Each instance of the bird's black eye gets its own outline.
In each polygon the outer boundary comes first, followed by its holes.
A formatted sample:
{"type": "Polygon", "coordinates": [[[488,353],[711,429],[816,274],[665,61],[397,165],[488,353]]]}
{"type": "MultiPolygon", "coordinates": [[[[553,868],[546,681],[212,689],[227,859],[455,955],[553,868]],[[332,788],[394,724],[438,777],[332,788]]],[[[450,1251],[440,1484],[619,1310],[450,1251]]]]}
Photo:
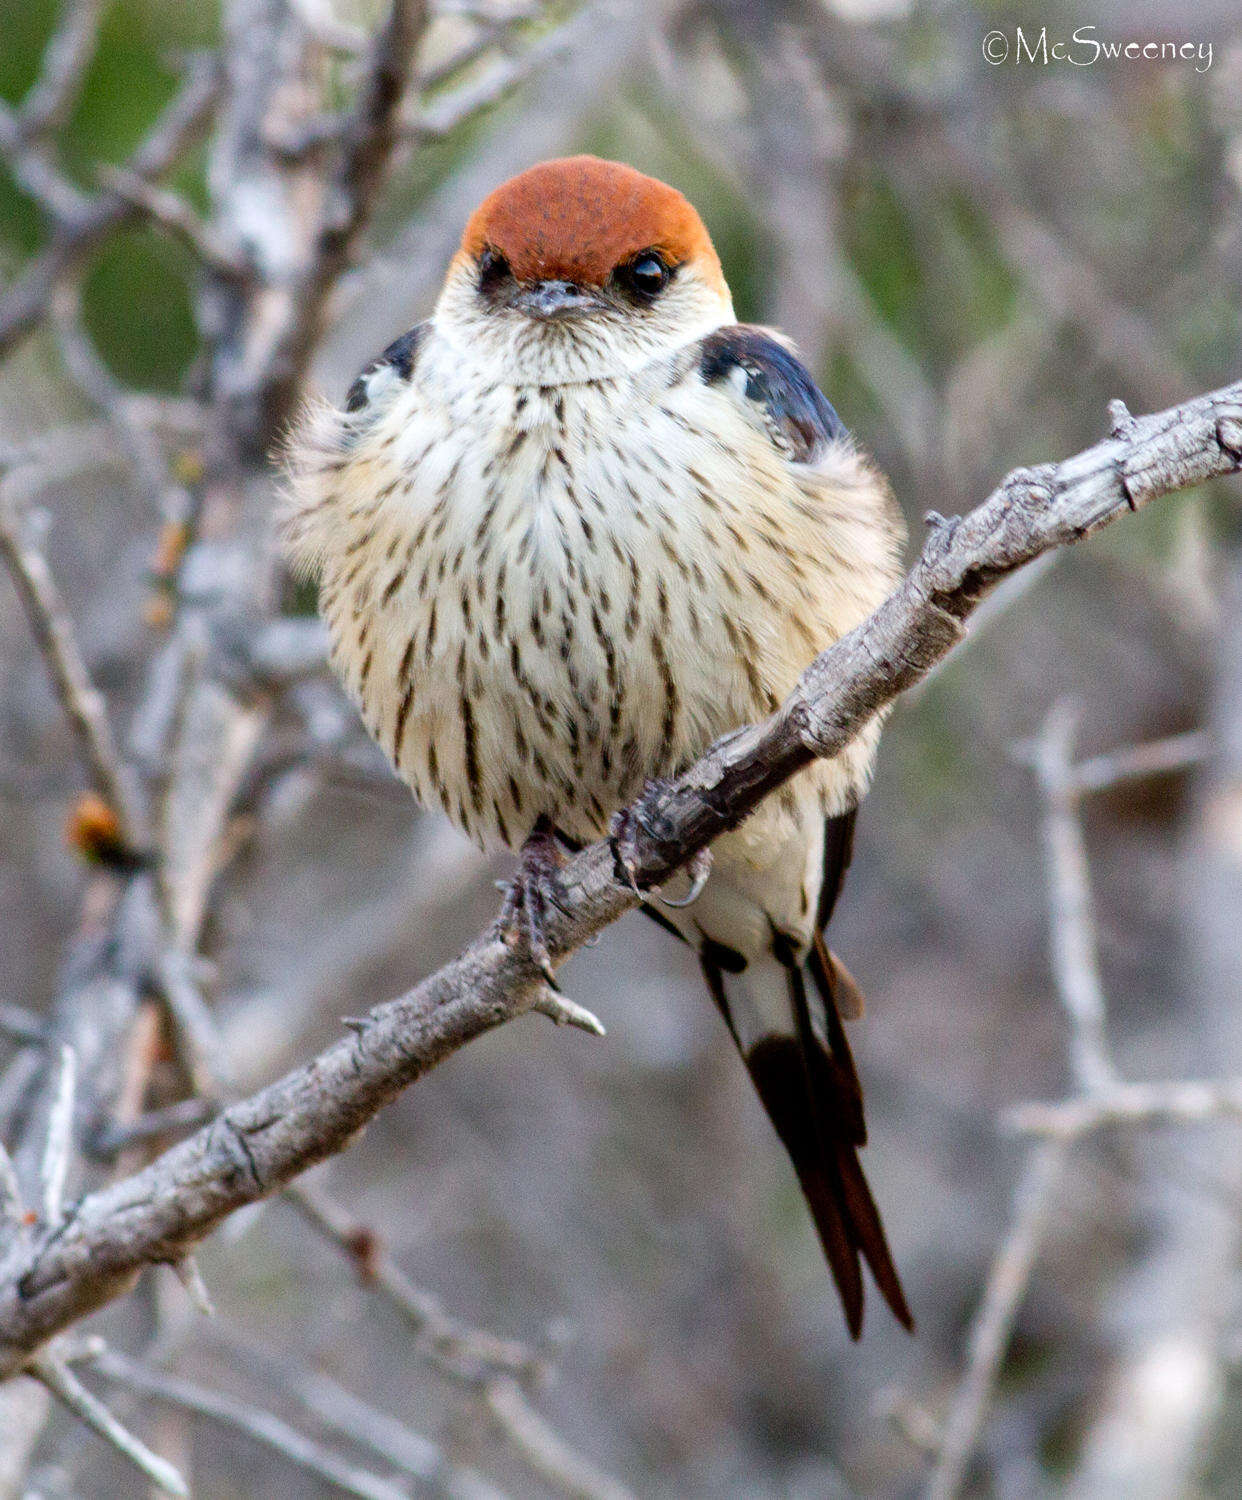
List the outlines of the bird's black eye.
{"type": "Polygon", "coordinates": [[[479,260],[479,270],[480,286],[484,289],[492,289],[511,275],[509,263],[500,252],[489,246],[484,248],[479,260]]]}
{"type": "Polygon", "coordinates": [[[614,274],[621,286],[633,295],[644,300],[654,299],[665,288],[671,278],[671,269],[661,255],[654,251],[644,251],[619,267],[614,274]]]}

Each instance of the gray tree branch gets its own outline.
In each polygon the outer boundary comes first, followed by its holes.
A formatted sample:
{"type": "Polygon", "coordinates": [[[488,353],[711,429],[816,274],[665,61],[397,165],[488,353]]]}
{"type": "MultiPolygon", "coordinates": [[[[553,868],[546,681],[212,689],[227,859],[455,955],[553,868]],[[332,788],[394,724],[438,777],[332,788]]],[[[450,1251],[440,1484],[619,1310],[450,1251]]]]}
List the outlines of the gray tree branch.
{"type": "MultiPolygon", "coordinates": [[[[6,353],[45,316],[53,290],[109,232],[138,216],[141,211],[123,195],[108,191],[84,200],[77,194],[71,210],[56,185],[68,181],[43,169],[40,178],[54,194],[60,211],[54,211],[52,233],[47,245],[0,295],[0,354],[6,353]]],[[[218,95],[220,80],[216,58],[195,59],[181,88],[126,166],[131,176],[145,180],[156,179],[168,171],[208,123],[218,95]]],[[[0,114],[0,151],[15,169],[38,148],[29,146],[19,132],[6,124],[10,117],[0,114]]],[[[53,206],[47,192],[34,193],[46,212],[53,206]]]]}
{"type": "MultiPolygon", "coordinates": [[[[672,784],[655,789],[632,811],[631,866],[638,885],[653,888],[817,756],[836,755],[865,724],[922,677],[963,638],[966,620],[992,586],[1045,552],[1081,539],[1133,509],[1242,466],[1242,381],[1152,416],[1136,418],[1114,410],[1114,435],[1070,460],[1013,472],[979,508],[952,522],[936,516],[921,555],[901,585],[871,617],[813,661],[782,708],[766,721],[728,736],[672,784]]],[[[343,1149],[363,1125],[399,1091],[474,1037],[534,1008],[543,993],[543,979],[527,954],[488,930],[448,965],[406,994],[374,1009],[366,1021],[300,1069],[223,1111],[212,1123],[132,1176],[92,1193],[68,1211],[59,1227],[43,1229],[6,1268],[0,1283],[0,1375],[16,1374],[51,1336],[125,1291],[146,1263],[178,1260],[228,1214],[277,1190],[309,1166],[343,1149]]],[[[565,902],[550,928],[551,951],[558,962],[637,902],[640,894],[619,876],[613,844],[603,840],[580,853],[564,871],[565,902]]]]}

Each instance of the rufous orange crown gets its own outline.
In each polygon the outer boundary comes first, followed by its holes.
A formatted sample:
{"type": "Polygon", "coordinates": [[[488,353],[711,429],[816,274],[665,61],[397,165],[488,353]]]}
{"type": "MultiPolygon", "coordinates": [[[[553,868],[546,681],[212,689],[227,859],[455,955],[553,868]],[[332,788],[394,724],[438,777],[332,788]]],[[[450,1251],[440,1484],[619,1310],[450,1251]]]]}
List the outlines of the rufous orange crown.
{"type": "Polygon", "coordinates": [[[702,273],[724,285],[719,262],[710,238],[696,210],[679,191],[624,164],[584,155],[543,162],[510,179],[485,198],[468,222],[460,248],[473,258],[489,247],[504,257],[518,281],[561,279],[581,285],[602,285],[615,267],[644,249],[658,249],[672,266],[694,261],[702,273]]]}

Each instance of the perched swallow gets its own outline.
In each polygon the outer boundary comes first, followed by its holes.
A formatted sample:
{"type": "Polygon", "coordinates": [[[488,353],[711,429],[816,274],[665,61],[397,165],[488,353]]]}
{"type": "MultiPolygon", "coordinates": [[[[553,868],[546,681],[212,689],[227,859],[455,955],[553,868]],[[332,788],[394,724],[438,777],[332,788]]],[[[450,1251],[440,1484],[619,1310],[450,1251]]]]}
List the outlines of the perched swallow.
{"type": "MultiPolygon", "coordinates": [[[[321,403],[306,410],[289,443],[286,541],[296,565],[317,575],[335,665],[372,733],[412,791],[478,840],[524,851],[507,907],[507,931],[541,955],[541,917],[563,849],[608,835],[612,818],[652,780],[676,775],[724,733],[773,712],[811,658],[873,611],[896,583],[902,527],[889,490],[782,336],[737,322],[719,260],[699,215],[679,192],[624,165],[581,156],[539,164],[496,189],[471,216],[431,318],[397,340],[358,376],[341,411],[321,403]]],[[[823,938],[849,862],[856,809],[867,786],[880,730],[873,720],[837,758],[810,766],[713,847],[713,872],[694,904],[658,913],[698,953],[707,983],[800,1180],[855,1337],[862,1327],[864,1260],[895,1317],[910,1328],[910,1314],[857,1153],[866,1140],[861,1091],[842,1022],[861,1012],[859,990],[823,938]]]]}

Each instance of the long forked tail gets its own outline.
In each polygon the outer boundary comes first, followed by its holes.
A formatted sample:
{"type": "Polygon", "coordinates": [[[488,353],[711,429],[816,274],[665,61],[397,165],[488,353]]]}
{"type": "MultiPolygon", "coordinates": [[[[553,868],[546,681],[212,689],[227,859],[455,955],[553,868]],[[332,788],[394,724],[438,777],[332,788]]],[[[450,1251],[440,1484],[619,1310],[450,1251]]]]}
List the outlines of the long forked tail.
{"type": "Polygon", "coordinates": [[[731,951],[709,942],[700,953],[706,980],[733,1034],[765,1108],[792,1161],[836,1283],[852,1338],[861,1336],[864,1300],[862,1264],[865,1260],[884,1299],[899,1322],[911,1332],[914,1324],[875,1204],[857,1156],[866,1139],[861,1089],[840,1016],[856,1014],[861,999],[852,980],[817,933],[804,968],[789,945],[775,937],[770,961],[748,965],[744,974],[731,962],[731,951]],[[755,1027],[755,1015],[784,1020],[784,1025],[755,1027]],[[782,987],[784,994],[756,995],[755,986],[782,987]],[[740,982],[748,992],[745,996],[729,994],[740,982]],[[818,993],[809,996],[806,982],[808,973],[818,993]]]}

